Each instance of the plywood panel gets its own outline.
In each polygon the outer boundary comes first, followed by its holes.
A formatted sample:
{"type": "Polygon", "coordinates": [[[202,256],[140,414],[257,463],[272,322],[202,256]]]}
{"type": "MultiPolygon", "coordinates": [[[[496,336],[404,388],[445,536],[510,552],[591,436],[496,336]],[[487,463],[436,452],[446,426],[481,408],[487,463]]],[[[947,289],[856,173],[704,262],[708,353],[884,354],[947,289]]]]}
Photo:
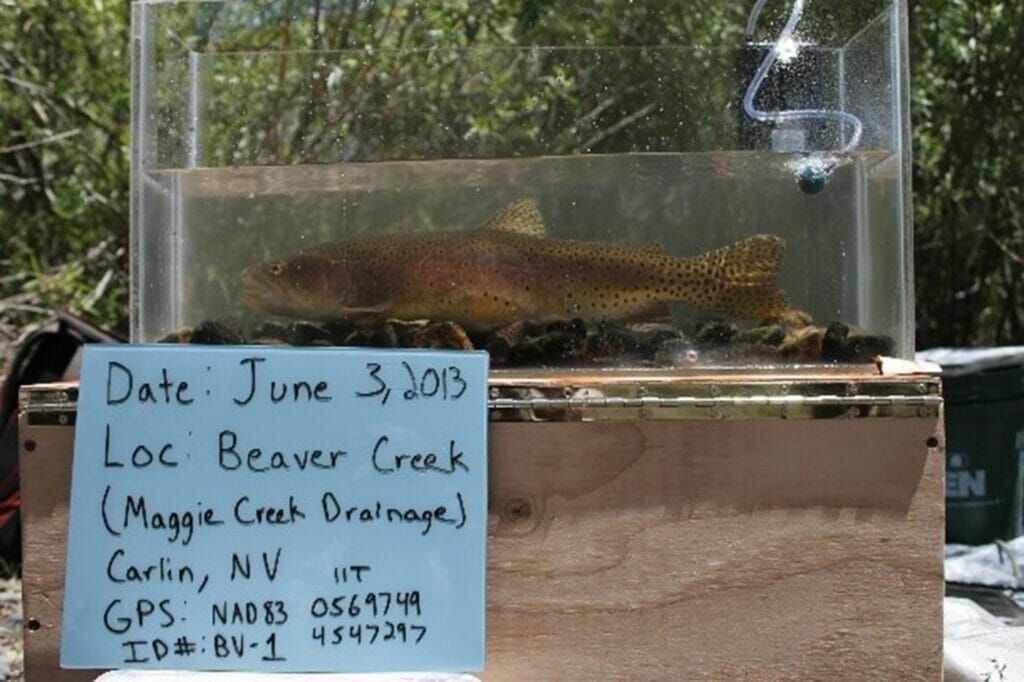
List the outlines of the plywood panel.
{"type": "Polygon", "coordinates": [[[491,508],[487,680],[572,679],[939,679],[942,629],[942,454],[928,443],[938,428],[935,419],[862,420],[636,423],[620,424],[509,424],[492,431],[491,508]]]}
{"type": "Polygon", "coordinates": [[[64,586],[64,577],[73,439],[73,426],[30,426],[24,413],[19,424],[23,538],[23,610],[26,626],[24,645],[26,682],[76,682],[94,679],[101,671],[63,671],[59,669],[59,645],[64,586]]]}
{"type": "MultiPolygon", "coordinates": [[[[939,679],[941,661],[942,545],[943,519],[941,421],[934,418],[912,419],[702,421],[491,425],[487,680],[808,679],[939,679]]],[[[41,626],[26,633],[26,668],[29,682],[92,679],[94,673],[61,672],[57,664],[73,428],[30,426],[22,420],[22,442],[34,440],[34,450],[23,453],[25,614],[41,626]]]]}

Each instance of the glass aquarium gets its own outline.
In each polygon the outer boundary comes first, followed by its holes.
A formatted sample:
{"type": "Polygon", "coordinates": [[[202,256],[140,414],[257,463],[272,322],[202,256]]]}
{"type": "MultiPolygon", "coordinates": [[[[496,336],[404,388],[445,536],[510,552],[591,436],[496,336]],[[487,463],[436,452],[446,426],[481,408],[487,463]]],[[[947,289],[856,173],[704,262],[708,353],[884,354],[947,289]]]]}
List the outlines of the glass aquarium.
{"type": "Polygon", "coordinates": [[[487,349],[494,368],[588,367],[673,368],[867,365],[880,356],[913,356],[904,3],[892,0],[758,0],[417,2],[409,0],[153,0],[134,3],[133,35],[132,337],[133,341],[487,349]]]}

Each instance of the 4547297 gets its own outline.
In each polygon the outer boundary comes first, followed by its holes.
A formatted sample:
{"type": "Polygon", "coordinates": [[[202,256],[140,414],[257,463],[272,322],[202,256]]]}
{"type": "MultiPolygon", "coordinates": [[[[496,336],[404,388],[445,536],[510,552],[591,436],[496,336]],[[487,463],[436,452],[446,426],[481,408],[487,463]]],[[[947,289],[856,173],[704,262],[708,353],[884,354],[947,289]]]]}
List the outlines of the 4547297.
{"type": "Polygon", "coordinates": [[[404,622],[383,621],[378,623],[369,623],[348,624],[331,627],[323,625],[315,626],[312,631],[312,639],[318,642],[322,647],[350,645],[407,644],[418,644],[424,640],[428,627],[404,622]]]}

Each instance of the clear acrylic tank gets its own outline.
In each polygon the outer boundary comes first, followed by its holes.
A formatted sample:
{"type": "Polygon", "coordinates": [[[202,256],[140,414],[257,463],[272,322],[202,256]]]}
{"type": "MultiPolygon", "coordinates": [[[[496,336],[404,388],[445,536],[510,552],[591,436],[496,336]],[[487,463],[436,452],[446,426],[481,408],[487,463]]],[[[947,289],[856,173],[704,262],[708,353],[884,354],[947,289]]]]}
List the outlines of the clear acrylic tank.
{"type": "Polygon", "coordinates": [[[760,367],[869,363],[876,355],[913,355],[905,5],[897,0],[660,1],[496,2],[154,0],[135,3],[133,37],[132,340],[489,349],[494,367],[760,367]]]}

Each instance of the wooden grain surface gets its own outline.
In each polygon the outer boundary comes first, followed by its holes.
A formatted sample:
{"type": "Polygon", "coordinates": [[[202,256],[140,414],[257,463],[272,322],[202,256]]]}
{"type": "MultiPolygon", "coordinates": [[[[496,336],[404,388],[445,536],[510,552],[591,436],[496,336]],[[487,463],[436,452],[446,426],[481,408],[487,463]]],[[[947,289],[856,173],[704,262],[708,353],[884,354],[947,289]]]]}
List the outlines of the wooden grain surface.
{"type": "Polygon", "coordinates": [[[63,671],[59,669],[59,649],[63,596],[68,514],[70,494],[73,427],[61,426],[29,426],[24,412],[19,423],[20,457],[19,465],[22,502],[23,581],[22,586],[25,629],[24,649],[26,682],[76,682],[94,679],[100,671],[63,671]]]}
{"type": "MultiPolygon", "coordinates": [[[[491,425],[486,682],[510,680],[937,679],[941,676],[942,616],[943,465],[941,419],[796,420],[495,424],[491,425]]],[[[72,439],[71,427],[23,427],[22,438],[36,441],[35,451],[22,453],[25,618],[39,621],[39,630],[25,632],[27,682],[92,679],[94,673],[60,671],[57,666],[72,439]]]]}
{"type": "Polygon", "coordinates": [[[926,445],[939,426],[934,419],[636,423],[616,424],[508,424],[492,431],[487,680],[939,679],[941,672],[942,621],[943,459],[941,448],[926,445]]]}

